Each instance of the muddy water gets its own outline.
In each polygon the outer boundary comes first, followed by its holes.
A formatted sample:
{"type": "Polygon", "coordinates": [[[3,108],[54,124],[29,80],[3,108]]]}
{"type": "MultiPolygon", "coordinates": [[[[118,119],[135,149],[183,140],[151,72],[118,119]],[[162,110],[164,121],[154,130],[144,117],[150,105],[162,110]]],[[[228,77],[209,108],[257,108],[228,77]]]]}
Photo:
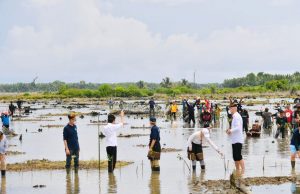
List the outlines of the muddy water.
{"type": "MultiPolygon", "coordinates": [[[[171,123],[159,118],[158,124],[161,128],[161,147],[181,149],[184,151],[161,154],[161,172],[157,174],[150,171],[150,164],[146,157],[148,147],[138,147],[135,145],[147,145],[150,137],[146,136],[127,138],[118,138],[118,160],[135,161],[132,165],[116,170],[114,174],[110,175],[105,171],[90,171],[82,170],[77,175],[73,172],[68,176],[65,171],[56,171],[24,172],[20,173],[8,172],[7,178],[1,183],[2,192],[13,193],[123,193],[127,194],[136,193],[179,193],[198,193],[205,192],[205,188],[201,187],[201,181],[208,180],[228,179],[230,174],[234,168],[231,155],[231,145],[225,131],[228,126],[224,111],[219,125],[212,130],[211,139],[225,152],[225,159],[220,158],[216,152],[210,147],[204,148],[204,153],[206,165],[206,173],[200,172],[199,165],[196,174],[189,173],[190,162],[186,159],[186,139],[199,127],[191,128],[179,120],[171,123]],[[33,188],[34,185],[46,185],[46,188],[33,188]],[[178,159],[178,155],[183,157],[186,161],[178,159]]],[[[52,116],[41,119],[47,121],[14,121],[11,126],[16,132],[23,135],[23,142],[19,141],[17,137],[10,139],[10,145],[17,145],[9,149],[25,152],[27,154],[8,157],[7,162],[12,163],[35,159],[65,160],[62,136],[62,127],[54,128],[45,128],[40,125],[64,125],[68,122],[66,116],[52,116]],[[38,132],[39,128],[43,128],[43,132],[38,132]]],[[[261,138],[245,138],[243,153],[246,165],[245,177],[268,176],[283,176],[291,174],[289,158],[289,138],[274,140],[275,129],[271,130],[264,130],[261,138]]],[[[79,138],[81,149],[80,160],[98,159],[98,125],[91,125],[90,121],[97,121],[98,117],[85,116],[83,119],[77,118],[79,138]]],[[[123,134],[149,134],[150,129],[131,129],[131,126],[148,126],[147,118],[131,116],[126,118],[127,125],[119,131],[123,134]]],[[[41,103],[31,106],[38,109],[24,119],[36,119],[49,113],[58,114],[69,112],[69,110],[60,106],[54,107],[51,103],[45,104],[41,103]]],[[[291,183],[278,186],[264,186],[252,187],[253,193],[265,193],[266,189],[278,192],[291,193],[291,183]]],[[[106,108],[94,105],[84,108],[72,110],[85,113],[95,110],[99,111],[106,108]]],[[[257,117],[254,113],[266,106],[258,105],[251,107],[246,107],[250,110],[251,124],[257,117]]],[[[105,146],[105,139],[101,139],[100,144],[100,159],[106,159],[105,146]]],[[[296,171],[300,170],[300,162],[296,162],[296,171]]],[[[98,120],[105,120],[107,116],[102,114],[98,120]]],[[[5,105],[0,103],[0,110],[4,110],[5,105]]],[[[272,108],[272,104],[267,106],[272,108]]]]}

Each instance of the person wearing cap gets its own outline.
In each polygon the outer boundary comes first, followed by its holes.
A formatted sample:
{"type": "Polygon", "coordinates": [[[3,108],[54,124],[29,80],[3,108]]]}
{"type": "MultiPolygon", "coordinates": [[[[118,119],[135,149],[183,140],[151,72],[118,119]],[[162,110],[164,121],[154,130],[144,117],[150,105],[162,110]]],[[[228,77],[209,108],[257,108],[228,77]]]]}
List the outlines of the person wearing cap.
{"type": "Polygon", "coordinates": [[[178,107],[175,101],[172,103],[170,110],[171,108],[171,121],[173,118],[176,122],[176,116],[178,109],[178,107]]]}
{"type": "Polygon", "coordinates": [[[0,130],[0,163],[1,173],[2,177],[4,177],[6,173],[6,154],[8,147],[8,142],[6,137],[2,130],[0,130]]]}
{"type": "Polygon", "coordinates": [[[206,140],[223,158],[223,154],[220,150],[214,143],[210,138],[210,133],[209,124],[205,123],[203,128],[198,131],[194,133],[188,138],[187,145],[188,157],[192,162],[192,168],[194,172],[196,169],[196,164],[199,160],[202,171],[203,170],[205,170],[205,165],[203,152],[202,145],[204,140],[206,140]]]}
{"type": "Polygon", "coordinates": [[[106,149],[108,161],[108,171],[109,173],[113,173],[114,170],[116,165],[117,159],[117,132],[120,128],[124,126],[124,111],[121,111],[120,113],[121,121],[120,123],[116,123],[116,118],[113,114],[109,114],[108,117],[108,123],[103,129],[103,133],[106,137],[106,149]]]}
{"type": "Polygon", "coordinates": [[[160,167],[159,162],[161,153],[160,134],[160,129],[157,127],[156,122],[156,118],[152,117],[150,119],[150,123],[151,129],[149,145],[148,158],[150,160],[151,166],[152,171],[160,171],[160,167]]]}
{"type": "Polygon", "coordinates": [[[243,133],[243,121],[241,115],[237,112],[237,108],[238,104],[236,103],[231,103],[230,106],[230,112],[232,116],[232,121],[231,128],[226,130],[226,132],[229,136],[231,140],[232,146],[233,159],[235,162],[236,170],[242,170],[244,173],[245,168],[244,161],[242,155],[242,148],[244,140],[243,133]]]}
{"type": "Polygon", "coordinates": [[[263,113],[262,112],[263,123],[263,127],[266,129],[270,129],[272,125],[272,113],[268,111],[270,110],[267,108],[266,107],[263,113]]]}
{"type": "Polygon", "coordinates": [[[275,135],[275,138],[278,138],[279,134],[281,133],[282,138],[285,138],[285,130],[287,122],[287,117],[286,119],[285,112],[283,110],[279,110],[279,114],[276,118],[277,131],[275,135]]]}
{"type": "Polygon", "coordinates": [[[74,166],[75,170],[77,170],[79,166],[79,156],[80,148],[79,144],[78,137],[76,122],[76,115],[72,113],[73,114],[68,115],[69,122],[64,128],[63,133],[63,137],[65,149],[66,157],[66,164],[65,166],[67,170],[69,170],[71,166],[71,161],[73,157],[74,159],[74,166]]]}

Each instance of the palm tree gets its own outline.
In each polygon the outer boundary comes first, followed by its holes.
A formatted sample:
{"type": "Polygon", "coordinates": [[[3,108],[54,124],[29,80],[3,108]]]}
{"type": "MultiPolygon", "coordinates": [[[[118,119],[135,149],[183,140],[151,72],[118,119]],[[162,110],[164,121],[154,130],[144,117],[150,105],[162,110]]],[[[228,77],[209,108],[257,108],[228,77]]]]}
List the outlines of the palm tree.
{"type": "Polygon", "coordinates": [[[141,80],[136,83],[137,87],[141,89],[145,87],[145,85],[144,81],[141,80]]]}
{"type": "Polygon", "coordinates": [[[163,79],[160,85],[163,87],[168,88],[170,88],[172,84],[169,77],[167,77],[163,79]]]}
{"type": "Polygon", "coordinates": [[[181,81],[181,85],[184,86],[188,86],[189,84],[188,80],[187,80],[183,78],[181,81]]]}

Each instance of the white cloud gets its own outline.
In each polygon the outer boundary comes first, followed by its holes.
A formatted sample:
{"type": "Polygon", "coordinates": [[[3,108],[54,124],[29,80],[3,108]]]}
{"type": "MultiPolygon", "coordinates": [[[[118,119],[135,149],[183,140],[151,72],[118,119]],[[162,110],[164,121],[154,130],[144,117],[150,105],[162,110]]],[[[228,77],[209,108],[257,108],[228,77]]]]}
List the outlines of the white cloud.
{"type": "MultiPolygon", "coordinates": [[[[215,30],[207,37],[201,37],[197,34],[173,34],[166,38],[162,38],[160,34],[151,32],[147,25],[133,18],[116,17],[111,15],[102,13],[94,0],[74,0],[71,7],[67,0],[57,6],[35,8],[38,12],[39,20],[37,25],[15,26],[10,30],[5,44],[0,51],[0,65],[6,65],[8,70],[21,72],[19,78],[31,79],[37,73],[42,80],[51,81],[57,79],[68,81],[75,81],[82,80],[102,82],[135,81],[142,79],[148,81],[158,81],[165,76],[169,76],[175,80],[179,80],[184,77],[191,78],[193,70],[197,70],[199,77],[196,81],[205,82],[221,81],[229,75],[235,75],[252,71],[262,71],[269,69],[276,71],[288,70],[293,71],[298,69],[300,61],[297,53],[300,49],[300,25],[290,26],[272,26],[261,28],[250,28],[239,26],[229,29],[215,30]],[[51,8],[56,11],[54,16],[51,8]]],[[[4,79],[10,79],[9,75],[4,79]]]]}

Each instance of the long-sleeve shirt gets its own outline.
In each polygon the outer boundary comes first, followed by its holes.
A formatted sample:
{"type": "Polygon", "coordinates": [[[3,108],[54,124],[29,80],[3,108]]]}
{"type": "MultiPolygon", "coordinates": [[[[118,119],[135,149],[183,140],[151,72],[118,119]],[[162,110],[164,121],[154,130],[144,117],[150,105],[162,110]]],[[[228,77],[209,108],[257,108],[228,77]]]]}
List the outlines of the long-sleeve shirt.
{"type": "Polygon", "coordinates": [[[192,149],[192,143],[197,144],[202,144],[203,138],[217,151],[219,150],[218,148],[210,138],[210,136],[209,132],[207,128],[205,128],[201,129],[201,130],[194,133],[190,136],[187,142],[187,147],[189,147],[189,149],[192,149]]]}
{"type": "Polygon", "coordinates": [[[6,137],[3,133],[3,138],[0,142],[0,154],[5,154],[7,152],[8,146],[8,142],[6,137]]]}
{"type": "Polygon", "coordinates": [[[122,124],[115,124],[109,123],[105,126],[104,127],[103,133],[106,137],[106,144],[107,148],[109,146],[117,146],[117,133],[118,129],[119,129],[124,125],[122,124]]]}
{"type": "Polygon", "coordinates": [[[232,144],[239,143],[243,143],[244,139],[243,134],[243,122],[242,118],[238,112],[237,112],[235,113],[234,113],[232,117],[233,117],[232,123],[231,134],[230,136],[232,144]]]}
{"type": "Polygon", "coordinates": [[[188,108],[188,111],[189,115],[194,115],[194,110],[195,112],[194,108],[196,105],[196,103],[192,104],[194,105],[189,104],[186,100],[185,102],[188,108]]]}
{"type": "Polygon", "coordinates": [[[63,138],[67,143],[67,145],[69,150],[78,150],[80,149],[79,144],[77,131],[77,127],[78,126],[74,125],[73,126],[69,124],[65,126],[63,133],[63,138]]]}

